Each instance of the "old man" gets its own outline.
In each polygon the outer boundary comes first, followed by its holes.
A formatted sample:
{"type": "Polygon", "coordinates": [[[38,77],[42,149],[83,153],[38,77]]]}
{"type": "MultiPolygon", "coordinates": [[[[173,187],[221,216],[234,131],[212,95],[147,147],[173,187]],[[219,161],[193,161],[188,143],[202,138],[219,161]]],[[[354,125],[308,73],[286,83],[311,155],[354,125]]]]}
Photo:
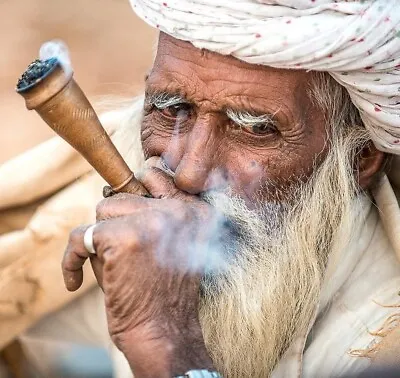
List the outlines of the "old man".
{"type": "Polygon", "coordinates": [[[358,1],[306,0],[187,1],[131,0],[134,9],[144,20],[160,30],[156,58],[147,79],[143,110],[136,105],[124,112],[119,131],[126,153],[134,148],[139,135],[146,165],[138,176],[153,198],[122,194],[103,200],[97,207],[97,225],[81,227],[72,232],[62,265],[66,288],[75,292],[83,282],[82,267],[88,257],[104,294],[109,334],[126,358],[135,377],[215,376],[238,377],[297,377],[333,376],[365,370],[394,333],[399,320],[400,246],[398,231],[400,216],[396,195],[396,155],[400,154],[400,10],[397,0],[358,1]]]}

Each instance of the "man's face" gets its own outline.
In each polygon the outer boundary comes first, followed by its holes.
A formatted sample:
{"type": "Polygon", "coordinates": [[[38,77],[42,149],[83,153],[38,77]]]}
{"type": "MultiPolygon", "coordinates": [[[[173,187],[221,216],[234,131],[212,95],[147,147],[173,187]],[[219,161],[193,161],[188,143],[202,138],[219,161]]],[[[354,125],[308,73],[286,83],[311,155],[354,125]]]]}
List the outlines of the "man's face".
{"type": "MultiPolygon", "coordinates": [[[[226,377],[267,377],[295,337],[306,331],[316,308],[330,253],[345,250],[357,218],[354,199],[357,195],[352,156],[361,144],[362,136],[356,128],[345,129],[340,122],[328,134],[324,115],[311,99],[311,82],[314,78],[312,73],[276,69],[243,63],[234,58],[196,49],[192,45],[161,34],[156,60],[147,81],[144,118],[142,126],[142,141],[146,158],[160,155],[173,172],[176,186],[183,191],[199,195],[228,219],[239,232],[233,243],[211,249],[209,253],[222,255],[222,269],[203,279],[199,314],[206,345],[217,369],[226,377]],[[214,191],[226,185],[232,189],[224,194],[214,191]]],[[[217,226],[216,234],[221,235],[217,226]]]]}
{"type": "Polygon", "coordinates": [[[146,95],[144,119],[142,127],[142,140],[146,157],[161,156],[169,167],[175,172],[175,183],[179,189],[195,194],[229,185],[234,193],[240,196],[249,204],[257,200],[269,199],[275,194],[267,190],[265,183],[272,183],[277,192],[284,195],[293,183],[307,179],[311,174],[315,163],[321,161],[325,155],[327,137],[322,112],[313,105],[308,93],[312,74],[301,71],[282,70],[248,64],[229,56],[224,56],[195,48],[189,43],[177,40],[161,33],[154,66],[146,82],[146,95]]]}

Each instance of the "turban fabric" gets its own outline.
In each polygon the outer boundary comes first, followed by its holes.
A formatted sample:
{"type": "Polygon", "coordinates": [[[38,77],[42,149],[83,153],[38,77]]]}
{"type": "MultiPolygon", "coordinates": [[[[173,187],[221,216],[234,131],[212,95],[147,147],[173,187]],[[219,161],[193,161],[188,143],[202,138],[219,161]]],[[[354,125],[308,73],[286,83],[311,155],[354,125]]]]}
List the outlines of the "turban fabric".
{"type": "Polygon", "coordinates": [[[191,42],[194,46],[226,55],[231,55],[246,62],[280,68],[313,70],[329,72],[336,80],[347,89],[354,104],[359,110],[364,123],[377,147],[381,150],[394,154],[400,155],[400,0],[130,0],[135,11],[144,21],[175,38],[191,42]]]}

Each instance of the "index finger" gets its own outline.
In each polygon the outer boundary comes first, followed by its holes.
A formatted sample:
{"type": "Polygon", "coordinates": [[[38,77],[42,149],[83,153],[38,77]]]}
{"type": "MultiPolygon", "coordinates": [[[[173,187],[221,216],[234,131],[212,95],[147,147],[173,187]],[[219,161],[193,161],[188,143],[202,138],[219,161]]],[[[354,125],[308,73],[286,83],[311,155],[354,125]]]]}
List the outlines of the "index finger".
{"type": "Polygon", "coordinates": [[[70,291],[75,291],[81,287],[83,280],[83,270],[82,268],[87,258],[89,258],[89,253],[86,249],[83,242],[85,231],[91,226],[82,226],[75,229],[71,232],[67,247],[64,254],[61,266],[62,266],[62,272],[66,288],[70,291]]]}
{"type": "Polygon", "coordinates": [[[121,193],[104,199],[99,202],[96,207],[96,218],[97,222],[105,220],[124,216],[131,215],[145,208],[152,208],[154,204],[151,199],[144,197],[136,195],[124,193],[121,193]]]}

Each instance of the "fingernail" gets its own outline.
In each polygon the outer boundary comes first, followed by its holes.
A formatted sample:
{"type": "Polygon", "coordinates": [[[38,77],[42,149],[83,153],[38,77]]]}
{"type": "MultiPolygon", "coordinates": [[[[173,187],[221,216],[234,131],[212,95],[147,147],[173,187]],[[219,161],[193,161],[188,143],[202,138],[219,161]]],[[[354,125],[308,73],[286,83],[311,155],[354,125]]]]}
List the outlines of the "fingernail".
{"type": "Polygon", "coordinates": [[[172,177],[174,177],[175,173],[168,165],[164,159],[162,158],[158,161],[159,166],[158,168],[162,170],[167,174],[172,177]]]}

